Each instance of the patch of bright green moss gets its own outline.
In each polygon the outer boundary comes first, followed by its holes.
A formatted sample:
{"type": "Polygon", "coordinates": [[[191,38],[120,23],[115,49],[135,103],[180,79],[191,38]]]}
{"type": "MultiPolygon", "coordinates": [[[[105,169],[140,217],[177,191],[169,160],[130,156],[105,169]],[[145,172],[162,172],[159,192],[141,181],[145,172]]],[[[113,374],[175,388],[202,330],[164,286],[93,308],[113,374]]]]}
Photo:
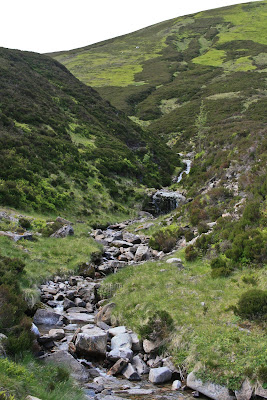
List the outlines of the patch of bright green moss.
{"type": "Polygon", "coordinates": [[[193,59],[192,62],[197,64],[214,66],[215,67],[221,67],[224,60],[226,56],[226,54],[224,50],[210,49],[209,51],[202,55],[193,59]]]}

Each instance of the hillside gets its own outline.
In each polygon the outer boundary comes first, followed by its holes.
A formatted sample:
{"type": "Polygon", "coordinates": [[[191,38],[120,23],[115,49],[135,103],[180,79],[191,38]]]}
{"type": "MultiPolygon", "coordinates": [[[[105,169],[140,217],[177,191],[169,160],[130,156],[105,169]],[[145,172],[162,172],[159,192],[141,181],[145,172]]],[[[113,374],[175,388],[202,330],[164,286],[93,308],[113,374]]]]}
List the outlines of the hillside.
{"type": "Polygon", "coordinates": [[[266,32],[267,1],[260,1],[211,10],[170,20],[138,31],[134,33],[72,51],[51,54],[83,82],[92,86],[114,105],[124,111],[136,122],[158,137],[163,137],[173,151],[181,152],[194,150],[197,155],[190,177],[182,183],[196,194],[200,186],[216,175],[217,179],[236,173],[242,188],[250,184],[253,179],[250,173],[253,164],[257,176],[262,174],[266,158],[263,154],[265,147],[266,119],[267,37],[266,32]]]}
{"type": "Polygon", "coordinates": [[[177,157],[173,157],[167,147],[159,140],[154,140],[151,134],[144,132],[124,115],[101,98],[97,92],[81,83],[62,65],[48,57],[37,54],[5,49],[1,48],[0,53],[0,94],[1,98],[0,121],[1,160],[0,183],[0,205],[23,209],[27,208],[44,212],[55,212],[60,209],[75,211],[77,214],[89,216],[104,211],[115,212],[120,209],[126,211],[128,199],[135,196],[133,186],[137,186],[141,183],[156,185],[169,182],[173,167],[180,163],[177,157]]]}

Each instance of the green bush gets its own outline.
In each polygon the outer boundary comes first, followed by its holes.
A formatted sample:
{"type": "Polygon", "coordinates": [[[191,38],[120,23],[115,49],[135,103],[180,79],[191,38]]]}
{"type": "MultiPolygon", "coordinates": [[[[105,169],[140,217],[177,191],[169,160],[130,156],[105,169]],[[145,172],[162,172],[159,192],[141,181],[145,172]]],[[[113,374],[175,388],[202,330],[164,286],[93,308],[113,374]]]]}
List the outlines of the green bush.
{"type": "Polygon", "coordinates": [[[232,268],[229,262],[221,257],[218,257],[212,260],[210,265],[212,270],[211,274],[212,278],[222,277],[226,277],[230,275],[232,271],[232,268]]]}
{"type": "Polygon", "coordinates": [[[25,218],[20,218],[19,221],[20,226],[25,229],[29,229],[31,228],[31,224],[30,220],[29,220],[25,218]]]}
{"type": "Polygon", "coordinates": [[[258,289],[252,289],[244,293],[243,293],[238,302],[237,306],[234,310],[236,315],[238,315],[243,318],[254,320],[267,320],[267,291],[262,290],[258,289]]]}
{"type": "Polygon", "coordinates": [[[190,245],[186,247],[185,252],[185,257],[186,261],[191,261],[195,260],[198,256],[198,252],[196,248],[194,247],[196,246],[190,245]]]}
{"type": "Polygon", "coordinates": [[[146,338],[147,339],[155,341],[156,339],[160,339],[161,340],[167,337],[172,330],[174,326],[174,323],[172,318],[168,312],[163,310],[159,310],[161,311],[155,311],[149,318],[147,322],[147,323],[142,326],[140,326],[139,331],[140,336],[144,339],[146,338]]]}
{"type": "Polygon", "coordinates": [[[200,223],[199,221],[198,228],[198,232],[200,236],[203,233],[207,233],[209,231],[209,227],[206,222],[201,221],[200,223]]]}
{"type": "Polygon", "coordinates": [[[179,228],[175,226],[170,226],[161,229],[152,235],[149,241],[149,246],[154,249],[159,251],[170,252],[175,246],[178,239],[182,237],[183,233],[184,233],[182,228],[179,228]]]}

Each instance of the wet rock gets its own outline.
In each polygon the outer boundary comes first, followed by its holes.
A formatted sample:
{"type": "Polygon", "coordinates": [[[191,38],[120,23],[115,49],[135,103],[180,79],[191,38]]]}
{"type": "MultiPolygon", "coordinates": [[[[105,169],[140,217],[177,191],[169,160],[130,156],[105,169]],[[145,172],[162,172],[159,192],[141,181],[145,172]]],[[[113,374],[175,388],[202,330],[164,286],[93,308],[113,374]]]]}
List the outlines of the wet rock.
{"type": "Polygon", "coordinates": [[[149,381],[155,384],[158,384],[170,381],[172,376],[172,372],[169,368],[165,367],[161,367],[159,368],[152,368],[149,373],[149,381]]]}
{"type": "Polygon", "coordinates": [[[90,329],[83,327],[82,332],[78,333],[75,343],[76,349],[77,354],[84,356],[103,357],[106,355],[107,343],[107,333],[99,328],[98,327],[94,327],[90,329]]]}
{"type": "Polygon", "coordinates": [[[72,313],[70,314],[77,313],[84,313],[88,314],[88,312],[86,308],[82,307],[77,307],[76,306],[69,308],[67,311],[67,313],[72,313]]]}
{"type": "Polygon", "coordinates": [[[139,375],[148,374],[149,372],[149,368],[145,362],[141,359],[139,355],[137,355],[133,357],[132,363],[139,375]]]}
{"type": "Polygon", "coordinates": [[[74,301],[76,307],[85,308],[86,306],[86,302],[80,298],[75,298],[74,301]]]}
{"type": "Polygon", "coordinates": [[[129,363],[126,368],[122,371],[122,375],[127,379],[131,381],[139,381],[141,380],[140,376],[133,365],[130,363],[129,363]]]}
{"type": "Polygon", "coordinates": [[[77,291],[75,290],[69,290],[66,292],[66,296],[69,300],[73,301],[77,295],[77,291]]]}
{"type": "Polygon", "coordinates": [[[128,365],[129,361],[128,359],[119,358],[121,359],[117,360],[115,364],[109,369],[108,374],[109,375],[116,375],[120,374],[123,369],[128,365]]]}
{"type": "Polygon", "coordinates": [[[111,361],[116,361],[121,358],[130,360],[131,361],[133,357],[133,352],[131,349],[127,348],[116,348],[107,353],[107,359],[111,361]]]}
{"type": "Polygon", "coordinates": [[[190,372],[187,378],[187,385],[188,387],[201,393],[214,400],[234,400],[236,396],[232,396],[229,392],[228,388],[225,387],[220,385],[215,384],[211,382],[203,382],[195,376],[194,372],[190,372]]]}
{"type": "Polygon", "coordinates": [[[63,323],[61,315],[54,312],[49,311],[44,309],[38,309],[35,314],[33,320],[34,324],[37,325],[63,325],[63,323]]]}
{"type": "Polygon", "coordinates": [[[111,348],[112,350],[116,348],[127,348],[131,349],[132,344],[132,340],[130,334],[126,333],[122,333],[115,336],[111,339],[111,348]]]}
{"type": "Polygon", "coordinates": [[[108,325],[111,325],[111,316],[112,310],[115,306],[115,303],[109,303],[101,308],[99,312],[98,312],[95,317],[95,321],[96,325],[100,320],[108,325]]]}
{"type": "Polygon", "coordinates": [[[76,307],[74,302],[68,298],[66,298],[64,299],[63,308],[65,311],[71,308],[76,307]]]}
{"type": "Polygon", "coordinates": [[[137,249],[137,250],[135,254],[135,259],[133,259],[137,262],[143,261],[149,259],[150,255],[149,247],[144,245],[140,245],[137,249]]]}
{"type": "Polygon", "coordinates": [[[56,301],[60,301],[64,300],[64,296],[65,297],[62,293],[60,293],[56,295],[55,298],[56,301]]]}
{"type": "Polygon", "coordinates": [[[83,367],[81,363],[76,360],[73,356],[66,351],[64,351],[60,350],[48,356],[45,360],[46,363],[52,363],[57,365],[61,365],[67,368],[70,372],[71,376],[75,379],[79,381],[87,381],[89,375],[85,368],[83,367]]]}
{"type": "Polygon", "coordinates": [[[70,225],[65,225],[62,227],[50,236],[50,237],[57,238],[64,238],[70,235],[74,235],[74,230],[72,226],[70,225]]]}
{"type": "Polygon", "coordinates": [[[77,284],[77,278],[73,276],[72,275],[69,279],[69,285],[72,286],[76,286],[77,284]]]}
{"type": "Polygon", "coordinates": [[[88,383],[84,386],[88,389],[92,389],[95,393],[101,393],[104,389],[104,385],[95,383],[88,383]]]}
{"type": "Polygon", "coordinates": [[[129,389],[121,391],[121,393],[125,393],[130,395],[133,396],[146,396],[150,395],[154,393],[154,390],[152,389],[134,388],[130,389],[129,389]]]}

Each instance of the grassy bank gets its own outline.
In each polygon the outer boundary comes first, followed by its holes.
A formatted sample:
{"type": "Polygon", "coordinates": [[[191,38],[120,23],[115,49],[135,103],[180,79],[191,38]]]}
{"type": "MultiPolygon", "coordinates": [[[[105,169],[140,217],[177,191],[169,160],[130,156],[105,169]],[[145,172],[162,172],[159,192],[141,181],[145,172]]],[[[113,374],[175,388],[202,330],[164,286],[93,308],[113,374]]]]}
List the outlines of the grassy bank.
{"type": "Polygon", "coordinates": [[[245,269],[236,271],[228,278],[212,278],[209,263],[202,258],[192,262],[186,262],[184,258],[184,251],[175,254],[182,258],[185,268],[178,271],[174,265],[163,262],[148,262],[139,266],[127,267],[116,274],[108,277],[105,282],[107,286],[116,289],[111,300],[116,303],[115,316],[118,322],[131,327],[138,332],[142,331],[150,316],[161,311],[168,311],[174,322],[174,328],[171,333],[169,342],[163,350],[173,355],[176,363],[183,369],[191,371],[197,364],[200,368],[200,376],[206,380],[209,379],[215,382],[226,385],[232,389],[237,389],[247,375],[253,381],[259,380],[262,384],[266,384],[267,342],[265,325],[243,320],[228,309],[236,305],[241,295],[256,283],[258,288],[265,289],[267,282],[267,269],[245,269]]]}
{"type": "Polygon", "coordinates": [[[74,384],[73,380],[69,378],[69,374],[64,368],[48,365],[45,366],[35,361],[32,356],[26,355],[18,364],[7,359],[0,359],[0,398],[6,400],[25,399],[27,395],[35,396],[44,400],[62,400],[66,399],[71,400],[80,400],[84,399],[84,395],[82,391],[78,386],[74,384]]]}

